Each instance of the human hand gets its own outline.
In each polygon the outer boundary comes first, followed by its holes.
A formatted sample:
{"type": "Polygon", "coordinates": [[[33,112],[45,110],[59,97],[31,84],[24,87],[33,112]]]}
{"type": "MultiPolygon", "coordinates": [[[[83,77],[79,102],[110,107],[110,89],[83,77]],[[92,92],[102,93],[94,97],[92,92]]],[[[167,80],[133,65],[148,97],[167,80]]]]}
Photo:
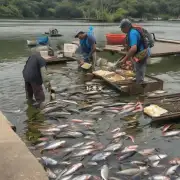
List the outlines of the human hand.
{"type": "Polygon", "coordinates": [[[79,63],[81,67],[84,63],[84,60],[80,60],[79,63]]]}

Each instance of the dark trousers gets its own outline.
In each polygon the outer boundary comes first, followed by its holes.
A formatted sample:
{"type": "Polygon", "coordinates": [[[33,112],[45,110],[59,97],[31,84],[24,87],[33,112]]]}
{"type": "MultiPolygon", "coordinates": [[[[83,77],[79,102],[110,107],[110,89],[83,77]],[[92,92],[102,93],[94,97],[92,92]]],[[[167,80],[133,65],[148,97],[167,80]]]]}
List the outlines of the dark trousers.
{"type": "Polygon", "coordinates": [[[26,97],[31,103],[33,100],[33,94],[35,98],[35,99],[39,104],[45,101],[45,95],[43,90],[42,85],[37,85],[39,84],[25,82],[25,89],[26,93],[26,97]]]}

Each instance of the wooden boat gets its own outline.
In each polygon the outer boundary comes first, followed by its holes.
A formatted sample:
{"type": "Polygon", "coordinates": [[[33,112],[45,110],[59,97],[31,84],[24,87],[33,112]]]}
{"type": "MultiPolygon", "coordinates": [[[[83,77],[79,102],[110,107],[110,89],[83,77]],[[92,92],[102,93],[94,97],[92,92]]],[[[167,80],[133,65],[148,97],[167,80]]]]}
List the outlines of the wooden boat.
{"type": "Polygon", "coordinates": [[[59,34],[57,29],[51,28],[53,29],[49,29],[49,32],[45,32],[45,34],[50,36],[51,37],[59,37],[64,35],[60,34],[59,34]]]}
{"type": "Polygon", "coordinates": [[[125,34],[106,34],[107,44],[110,45],[120,45],[124,44],[126,36],[125,34]]]}
{"type": "Polygon", "coordinates": [[[38,44],[37,40],[27,40],[27,45],[30,46],[36,46],[38,44]]]}

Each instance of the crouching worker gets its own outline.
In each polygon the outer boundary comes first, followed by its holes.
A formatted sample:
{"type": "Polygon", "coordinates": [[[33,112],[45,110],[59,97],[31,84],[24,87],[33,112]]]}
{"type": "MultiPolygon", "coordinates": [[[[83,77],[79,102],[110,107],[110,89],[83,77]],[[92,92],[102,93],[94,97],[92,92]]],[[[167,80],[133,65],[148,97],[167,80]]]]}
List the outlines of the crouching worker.
{"type": "Polygon", "coordinates": [[[79,70],[82,70],[81,66],[85,63],[88,63],[92,65],[92,68],[87,71],[89,72],[93,70],[94,71],[96,60],[96,41],[94,37],[95,36],[89,35],[86,33],[81,31],[76,34],[75,38],[79,38],[80,42],[80,47],[77,49],[76,54],[81,54],[81,59],[79,59],[79,70]]]}
{"type": "Polygon", "coordinates": [[[42,85],[43,83],[45,87],[49,92],[51,88],[51,86],[48,77],[47,78],[46,62],[44,58],[42,58],[40,52],[32,52],[31,56],[27,60],[22,73],[23,73],[23,76],[25,83],[26,98],[27,98],[29,104],[33,104],[38,106],[37,107],[43,108],[45,99],[45,96],[42,85]],[[33,99],[33,94],[35,98],[35,100],[33,100],[33,99]]]}

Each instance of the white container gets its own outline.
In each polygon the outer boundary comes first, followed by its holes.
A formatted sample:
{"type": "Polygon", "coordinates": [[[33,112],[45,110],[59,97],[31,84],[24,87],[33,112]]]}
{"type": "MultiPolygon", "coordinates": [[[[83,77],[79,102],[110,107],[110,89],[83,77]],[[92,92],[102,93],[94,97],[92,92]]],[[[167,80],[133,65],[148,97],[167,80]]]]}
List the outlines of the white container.
{"type": "Polygon", "coordinates": [[[65,43],[64,46],[64,56],[67,57],[72,57],[78,47],[79,46],[75,44],[71,44],[65,43]]]}

